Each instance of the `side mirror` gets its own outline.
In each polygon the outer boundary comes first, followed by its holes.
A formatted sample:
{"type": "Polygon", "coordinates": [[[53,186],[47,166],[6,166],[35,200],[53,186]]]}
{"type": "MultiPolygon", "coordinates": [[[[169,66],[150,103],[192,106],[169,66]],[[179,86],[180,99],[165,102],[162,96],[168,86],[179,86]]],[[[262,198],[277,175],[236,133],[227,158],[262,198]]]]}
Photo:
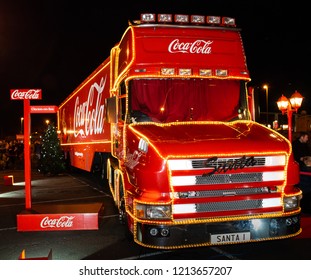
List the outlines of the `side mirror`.
{"type": "Polygon", "coordinates": [[[117,123],[117,97],[115,96],[108,98],[105,101],[106,115],[106,119],[108,123],[117,123]]]}

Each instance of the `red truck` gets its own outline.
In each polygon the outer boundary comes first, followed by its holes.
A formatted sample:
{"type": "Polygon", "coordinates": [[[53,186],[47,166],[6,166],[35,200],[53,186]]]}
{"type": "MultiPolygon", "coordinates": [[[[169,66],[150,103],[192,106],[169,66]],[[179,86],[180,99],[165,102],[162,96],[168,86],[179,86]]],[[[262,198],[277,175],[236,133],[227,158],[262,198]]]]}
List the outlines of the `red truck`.
{"type": "Polygon", "coordinates": [[[71,166],[91,172],[100,172],[107,180],[121,220],[135,242],[148,248],[169,249],[272,240],[293,237],[301,233],[300,218],[302,193],[299,187],[299,168],[293,158],[291,144],[287,139],[275,131],[256,122],[252,90],[248,86],[250,79],[240,29],[236,27],[235,19],[227,17],[173,14],[142,14],[140,20],[130,22],[119,43],[112,48],[110,56],[59,106],[58,121],[62,148],[71,166]]]}

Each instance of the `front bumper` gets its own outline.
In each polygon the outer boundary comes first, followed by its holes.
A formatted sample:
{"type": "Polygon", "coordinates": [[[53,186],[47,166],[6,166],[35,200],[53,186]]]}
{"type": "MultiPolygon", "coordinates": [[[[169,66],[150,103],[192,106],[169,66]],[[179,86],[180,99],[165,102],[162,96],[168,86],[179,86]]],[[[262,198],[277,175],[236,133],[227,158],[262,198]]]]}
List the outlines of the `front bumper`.
{"type": "Polygon", "coordinates": [[[172,249],[205,246],[212,246],[250,242],[287,238],[295,236],[301,232],[300,221],[300,215],[298,214],[293,216],[272,218],[252,219],[246,220],[219,222],[211,223],[167,225],[153,224],[155,225],[144,224],[137,222],[136,233],[134,237],[135,242],[143,246],[160,249],[172,249]]]}

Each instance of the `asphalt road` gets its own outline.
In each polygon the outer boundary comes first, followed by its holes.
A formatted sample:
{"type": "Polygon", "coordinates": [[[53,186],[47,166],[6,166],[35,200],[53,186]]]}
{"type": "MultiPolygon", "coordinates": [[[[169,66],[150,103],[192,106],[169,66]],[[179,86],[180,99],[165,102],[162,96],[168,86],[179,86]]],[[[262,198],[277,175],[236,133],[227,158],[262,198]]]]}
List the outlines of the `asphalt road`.
{"type": "Polygon", "coordinates": [[[95,176],[81,172],[66,173],[51,177],[44,176],[36,172],[32,172],[32,205],[40,204],[51,205],[59,203],[81,204],[91,202],[102,203],[103,207],[99,214],[99,230],[44,231],[24,232],[17,231],[16,215],[25,210],[24,170],[5,170],[0,172],[0,260],[18,260],[24,249],[25,258],[48,258],[55,260],[134,260],[142,259],[149,260],[231,260],[311,260],[311,214],[306,213],[302,215],[303,232],[295,238],[273,241],[213,247],[207,247],[172,250],[156,250],[142,247],[127,239],[125,235],[123,226],[119,222],[117,212],[107,186],[103,186],[95,176]],[[8,175],[13,175],[14,184],[10,186],[4,186],[4,177],[8,175]]]}

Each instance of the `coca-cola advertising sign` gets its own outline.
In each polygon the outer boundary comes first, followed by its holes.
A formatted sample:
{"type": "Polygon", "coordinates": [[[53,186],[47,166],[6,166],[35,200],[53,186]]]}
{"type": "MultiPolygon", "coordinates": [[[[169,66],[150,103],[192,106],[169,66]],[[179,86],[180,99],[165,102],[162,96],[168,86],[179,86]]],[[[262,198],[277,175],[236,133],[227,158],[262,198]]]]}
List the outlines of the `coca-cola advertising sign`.
{"type": "Polygon", "coordinates": [[[174,39],[169,45],[167,50],[171,53],[175,53],[196,54],[205,54],[207,55],[212,53],[212,47],[213,41],[209,40],[198,39],[192,42],[189,42],[183,41],[179,39],[174,39]]]}
{"type": "Polygon", "coordinates": [[[73,224],[74,216],[71,216],[65,215],[58,218],[51,218],[47,216],[42,219],[40,223],[40,227],[44,229],[48,228],[52,229],[59,228],[72,228],[73,226],[73,224]]]}
{"type": "Polygon", "coordinates": [[[107,77],[104,78],[102,77],[99,83],[92,84],[88,92],[87,98],[84,100],[79,96],[76,97],[73,115],[74,116],[73,129],[75,138],[79,136],[84,137],[91,135],[103,134],[104,130],[104,115],[103,92],[106,85],[106,81],[107,77]]]}
{"type": "Polygon", "coordinates": [[[42,99],[42,90],[40,89],[11,89],[10,92],[11,100],[19,100],[30,99],[34,99],[38,100],[42,99]]]}
{"type": "Polygon", "coordinates": [[[44,213],[28,214],[18,214],[17,217],[18,231],[56,231],[81,230],[98,229],[98,212],[102,204],[98,204],[96,209],[90,209],[91,206],[85,205],[85,213],[78,213],[79,209],[76,209],[76,213],[72,213],[72,209],[68,209],[71,213],[54,213],[50,214],[44,213]]]}

